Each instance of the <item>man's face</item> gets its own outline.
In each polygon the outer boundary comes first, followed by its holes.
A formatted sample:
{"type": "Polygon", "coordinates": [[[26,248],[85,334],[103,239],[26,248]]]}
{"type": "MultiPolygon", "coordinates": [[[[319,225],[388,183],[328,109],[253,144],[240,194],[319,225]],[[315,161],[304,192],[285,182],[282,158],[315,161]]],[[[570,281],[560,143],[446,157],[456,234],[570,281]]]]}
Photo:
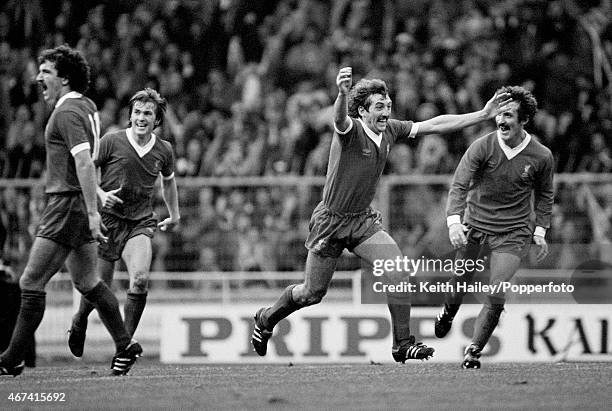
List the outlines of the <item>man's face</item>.
{"type": "Polygon", "coordinates": [[[57,70],[55,67],[55,63],[46,60],[40,64],[38,73],[36,80],[41,87],[44,100],[48,103],[53,104],[61,97],[62,87],[67,81],[63,78],[58,76],[57,70]]]}
{"type": "Polygon", "coordinates": [[[156,105],[152,102],[146,102],[136,101],[133,106],[130,115],[131,126],[135,136],[140,137],[149,136],[156,127],[156,105]]]}
{"type": "Polygon", "coordinates": [[[374,94],[370,96],[370,103],[368,108],[360,107],[359,109],[359,113],[362,119],[369,128],[374,132],[378,134],[383,132],[386,128],[391,111],[392,102],[389,96],[384,96],[380,94],[374,94]]]}
{"type": "Polygon", "coordinates": [[[508,108],[501,113],[497,114],[495,118],[499,136],[506,142],[511,141],[521,140],[523,135],[523,127],[526,121],[519,121],[518,113],[519,103],[513,101],[508,104],[508,108]]]}

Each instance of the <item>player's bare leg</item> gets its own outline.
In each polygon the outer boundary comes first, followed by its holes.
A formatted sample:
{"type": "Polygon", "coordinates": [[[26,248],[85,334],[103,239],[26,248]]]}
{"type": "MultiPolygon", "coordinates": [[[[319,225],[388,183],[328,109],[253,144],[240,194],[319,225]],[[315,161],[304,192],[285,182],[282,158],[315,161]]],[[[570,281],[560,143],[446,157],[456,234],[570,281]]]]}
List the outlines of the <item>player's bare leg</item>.
{"type": "Polygon", "coordinates": [[[285,289],[275,304],[271,307],[259,309],[255,316],[255,323],[254,330],[251,341],[255,350],[260,356],[264,356],[267,351],[267,342],[272,335],[272,331],[275,325],[284,318],[301,308],[319,303],[326,293],[333,275],[337,262],[337,258],[333,257],[323,257],[309,251],[307,258],[304,276],[304,281],[302,284],[292,285],[285,289]]]}
{"type": "MultiPolygon", "coordinates": [[[[463,368],[480,368],[480,353],[487,343],[498,323],[501,314],[504,308],[505,297],[503,293],[485,296],[485,302],[475,322],[472,342],[466,349],[465,357],[462,364],[463,368]]],[[[521,261],[521,258],[513,254],[507,253],[491,252],[491,277],[490,284],[496,285],[502,282],[510,281],[518,269],[521,261]]]]}
{"type": "MultiPolygon", "coordinates": [[[[433,355],[435,349],[416,342],[414,337],[410,332],[411,301],[409,293],[387,293],[387,300],[392,322],[393,338],[392,354],[395,361],[404,363],[407,359],[427,359],[433,355]]],[[[394,260],[403,256],[397,244],[389,234],[384,231],[379,231],[353,249],[354,253],[373,266],[374,260],[394,260]]],[[[396,270],[385,274],[391,283],[398,283],[404,279],[404,275],[396,270]]]]}
{"type": "Polygon", "coordinates": [[[0,375],[19,375],[23,369],[23,349],[27,346],[27,342],[31,339],[43,318],[46,298],[45,287],[48,282],[55,273],[60,270],[70,251],[67,247],[48,239],[40,237],[36,237],[33,243],[29,258],[23,274],[20,279],[21,295],[21,306],[9,346],[0,356],[0,375]]]}
{"type": "Polygon", "coordinates": [[[129,288],[127,292],[127,299],[124,308],[124,319],[126,329],[131,336],[133,336],[138,325],[145,307],[146,303],[148,288],[148,283],[152,258],[152,250],[151,239],[145,235],[138,235],[129,239],[126,244],[122,253],[122,258],[126,265],[129,276],[129,288]]]}

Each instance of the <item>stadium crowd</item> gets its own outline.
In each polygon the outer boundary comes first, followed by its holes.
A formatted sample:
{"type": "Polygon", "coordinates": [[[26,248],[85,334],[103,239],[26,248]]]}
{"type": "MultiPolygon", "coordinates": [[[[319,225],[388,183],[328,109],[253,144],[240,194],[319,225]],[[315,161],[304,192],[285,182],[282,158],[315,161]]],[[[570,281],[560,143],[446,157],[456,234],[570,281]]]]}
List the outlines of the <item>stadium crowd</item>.
{"type": "MultiPolygon", "coordinates": [[[[161,133],[175,148],[176,174],[180,177],[324,175],[332,136],[330,106],[338,67],[351,65],[354,77],[381,77],[391,86],[394,117],[419,121],[444,113],[460,113],[477,110],[501,84],[519,84],[535,92],[541,110],[527,129],[554,152],[557,172],[612,172],[612,97],[604,65],[612,54],[612,26],[610,1],[474,0],[455,1],[452,8],[445,1],[349,0],[213,0],[204,2],[184,0],[136,2],[8,0],[0,11],[0,176],[4,178],[40,178],[44,163],[43,127],[47,113],[34,80],[39,65],[34,59],[40,49],[67,43],[81,49],[93,69],[89,94],[100,110],[103,133],[125,127],[127,120],[126,101],[133,92],[147,86],[155,87],[169,102],[167,121],[161,133]]],[[[184,227],[168,236],[156,236],[154,270],[300,270],[296,262],[305,261],[303,244],[309,215],[320,195],[319,187],[205,187],[180,189],[184,227]]],[[[444,188],[397,187],[393,199],[391,229],[407,254],[440,253],[439,245],[445,241],[444,188]]],[[[451,174],[468,144],[492,129],[490,123],[444,137],[432,135],[394,147],[385,174],[451,174]]],[[[551,242],[568,243],[610,240],[610,230],[593,232],[592,221],[610,221],[612,201],[605,188],[594,193],[587,187],[559,187],[551,242]]],[[[0,234],[6,260],[24,261],[43,198],[39,190],[3,189],[0,234]]]]}

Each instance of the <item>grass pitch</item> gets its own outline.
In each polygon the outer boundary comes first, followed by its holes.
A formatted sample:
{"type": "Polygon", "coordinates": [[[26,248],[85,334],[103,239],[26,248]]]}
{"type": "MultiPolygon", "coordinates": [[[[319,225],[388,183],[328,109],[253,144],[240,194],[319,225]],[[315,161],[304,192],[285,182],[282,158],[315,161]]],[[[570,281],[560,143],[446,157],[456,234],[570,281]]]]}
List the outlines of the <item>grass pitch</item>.
{"type": "Polygon", "coordinates": [[[238,410],[261,409],[331,409],[335,410],[438,409],[448,410],[473,409],[567,410],[606,409],[612,404],[612,363],[598,363],[484,364],[481,370],[461,370],[458,364],[415,362],[405,364],[265,365],[162,365],[146,359],[139,361],[127,377],[112,377],[104,364],[85,365],[81,364],[46,366],[25,370],[20,377],[0,377],[0,409],[82,410],[93,409],[161,409],[176,410],[227,409],[238,410]],[[65,393],[65,402],[9,401],[9,393],[65,393]]]}

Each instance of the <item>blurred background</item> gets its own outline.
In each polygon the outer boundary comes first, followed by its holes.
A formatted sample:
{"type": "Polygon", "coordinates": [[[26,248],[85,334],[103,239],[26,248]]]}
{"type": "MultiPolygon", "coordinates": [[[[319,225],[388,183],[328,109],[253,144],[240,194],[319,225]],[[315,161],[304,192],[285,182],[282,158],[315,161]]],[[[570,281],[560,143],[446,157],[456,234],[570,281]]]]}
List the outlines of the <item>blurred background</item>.
{"type": "MultiPolygon", "coordinates": [[[[40,50],[65,43],[82,50],[92,68],[89,95],[101,111],[102,133],[127,127],[129,97],[144,87],[155,87],[170,102],[165,124],[157,133],[174,145],[183,223],[174,233],[155,235],[151,298],[208,301],[234,293],[241,298],[273,298],[289,278],[300,278],[307,252],[303,246],[310,215],[321,195],[332,132],[331,105],[336,96],[335,77],[340,66],[352,66],[355,81],[363,77],[383,78],[390,87],[394,118],[421,121],[440,114],[478,111],[501,85],[520,85],[534,91],[540,110],[527,130],[554,152],[557,177],[552,226],[547,237],[554,251],[542,265],[528,258],[524,268],[573,270],[592,261],[596,267],[612,263],[612,84],[612,1],[470,0],[441,1],[359,0],[188,0],[108,1],[6,0],[0,8],[0,268],[5,281],[15,282],[24,265],[45,199],[41,176],[45,165],[44,128],[49,112],[35,84],[40,50]]],[[[444,211],[448,183],[461,155],[473,140],[494,129],[493,121],[449,135],[420,137],[395,146],[380,184],[375,206],[383,212],[386,227],[408,257],[438,257],[450,253],[444,211]]],[[[48,286],[55,305],[72,304],[71,288],[66,276],[60,276],[48,286]]],[[[359,270],[359,260],[347,253],[341,260],[339,271],[359,270]]],[[[335,284],[338,298],[351,298],[351,279],[335,284]]],[[[158,197],[159,215],[166,216],[165,206],[158,197]]]]}

